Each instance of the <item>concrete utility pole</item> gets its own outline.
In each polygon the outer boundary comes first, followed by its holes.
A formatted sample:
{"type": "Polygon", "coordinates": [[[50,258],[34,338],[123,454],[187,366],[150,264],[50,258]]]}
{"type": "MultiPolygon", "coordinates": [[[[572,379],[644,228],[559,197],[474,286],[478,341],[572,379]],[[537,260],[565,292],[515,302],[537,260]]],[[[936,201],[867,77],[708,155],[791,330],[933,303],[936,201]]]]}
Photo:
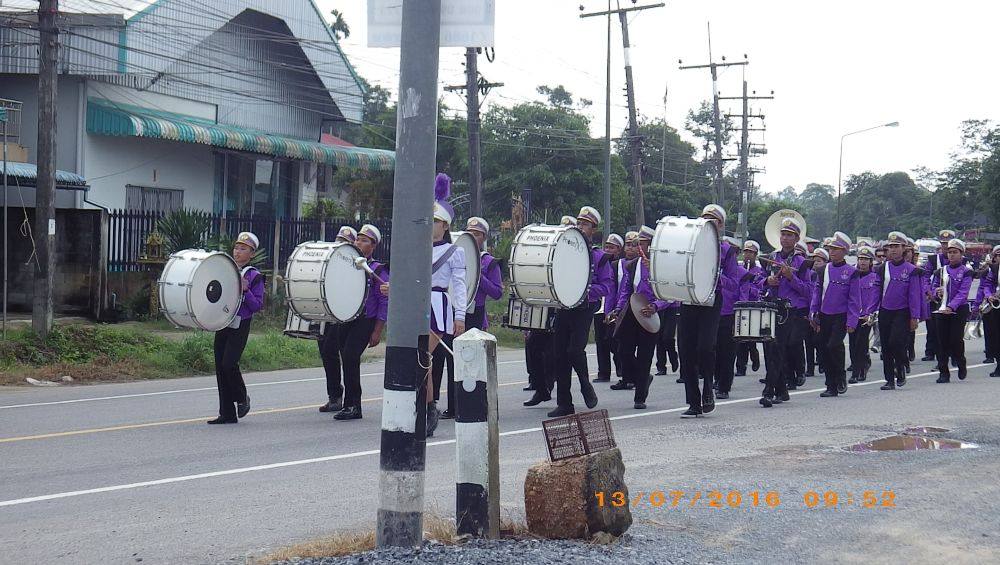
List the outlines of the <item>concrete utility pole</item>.
{"type": "Polygon", "coordinates": [[[721,63],[715,63],[712,59],[711,47],[710,24],[709,27],[709,64],[683,66],[683,61],[678,61],[680,70],[710,68],[712,79],[713,101],[713,121],[715,153],[714,157],[716,173],[715,178],[715,188],[717,203],[724,206],[723,165],[724,159],[722,153],[722,136],[723,136],[719,105],[718,82],[718,68],[732,66],[744,66],[748,64],[748,60],[737,62],[726,62],[724,56],[721,63]]]}
{"type": "MultiPolygon", "coordinates": [[[[739,149],[738,189],[740,193],[740,209],[738,217],[738,230],[735,235],[741,242],[746,240],[748,236],[748,211],[750,190],[749,185],[749,159],[752,145],[749,141],[749,119],[754,118],[764,119],[763,115],[751,115],[749,107],[749,100],[773,100],[773,90],[771,96],[757,96],[748,94],[748,82],[744,79],[742,97],[729,97],[717,96],[718,100],[742,100],[742,112],[739,116],[741,120],[741,139],[739,149]]],[[[732,116],[727,114],[727,118],[732,116]]]]}
{"type": "Polygon", "coordinates": [[[427,352],[429,331],[433,193],[435,174],[437,123],[437,90],[440,40],[441,0],[426,0],[422,2],[402,2],[400,77],[392,222],[393,228],[391,249],[394,280],[401,281],[389,299],[389,320],[385,366],[380,454],[380,479],[376,537],[377,547],[416,547],[422,544],[426,439],[425,367],[431,362],[427,352]]]}
{"type": "Polygon", "coordinates": [[[38,128],[35,236],[39,266],[34,275],[34,292],[32,322],[33,330],[44,338],[50,332],[53,322],[53,292],[56,250],[55,189],[56,155],[56,123],[58,36],[58,0],[40,0],[38,12],[39,44],[38,128]]]}
{"type": "Polygon", "coordinates": [[[469,181],[472,216],[479,216],[483,215],[482,206],[482,189],[480,133],[481,127],[479,93],[485,95],[493,88],[503,86],[503,83],[491,83],[479,78],[477,63],[479,48],[468,47],[466,51],[466,85],[445,87],[445,91],[465,91],[467,106],[467,129],[469,160],[469,181]]]}
{"type": "MultiPolygon", "coordinates": [[[[638,127],[632,66],[630,59],[630,46],[627,16],[628,12],[637,11],[661,7],[666,5],[661,3],[611,10],[609,1],[608,11],[581,14],[581,18],[600,16],[618,15],[622,28],[626,81],[626,90],[629,113],[629,141],[631,166],[633,177],[633,198],[636,222],[639,226],[644,225],[644,203],[642,187],[642,169],[641,140],[638,127]]],[[[606,134],[607,140],[606,187],[606,218],[610,219],[610,125],[608,125],[606,134]]],[[[606,119],[610,124],[610,111],[608,108],[606,119]]],[[[609,46],[610,44],[610,27],[609,29],[609,46]]],[[[610,90],[607,95],[610,99],[610,90]]],[[[608,74],[610,78],[610,69],[608,74]]]]}

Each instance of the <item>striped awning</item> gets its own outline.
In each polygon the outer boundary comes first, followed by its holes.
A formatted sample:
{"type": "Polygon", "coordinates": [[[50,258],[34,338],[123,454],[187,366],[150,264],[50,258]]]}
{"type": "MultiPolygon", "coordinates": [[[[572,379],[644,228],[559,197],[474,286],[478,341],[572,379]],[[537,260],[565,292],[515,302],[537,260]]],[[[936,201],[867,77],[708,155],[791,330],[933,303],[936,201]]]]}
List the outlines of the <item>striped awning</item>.
{"type": "MultiPolygon", "coordinates": [[[[9,162],[6,163],[6,171],[9,186],[24,186],[31,187],[36,186],[37,176],[37,166],[31,163],[9,162]]],[[[56,188],[70,190],[88,190],[89,188],[85,179],[79,175],[75,173],[59,170],[55,170],[55,176],[56,188]]]]}
{"type": "Polygon", "coordinates": [[[116,136],[132,136],[201,144],[286,158],[322,163],[349,170],[372,171],[392,171],[395,164],[395,153],[387,150],[329,145],[269,134],[235,126],[219,124],[204,119],[118,103],[90,97],[87,107],[87,132],[94,134],[116,136]]]}

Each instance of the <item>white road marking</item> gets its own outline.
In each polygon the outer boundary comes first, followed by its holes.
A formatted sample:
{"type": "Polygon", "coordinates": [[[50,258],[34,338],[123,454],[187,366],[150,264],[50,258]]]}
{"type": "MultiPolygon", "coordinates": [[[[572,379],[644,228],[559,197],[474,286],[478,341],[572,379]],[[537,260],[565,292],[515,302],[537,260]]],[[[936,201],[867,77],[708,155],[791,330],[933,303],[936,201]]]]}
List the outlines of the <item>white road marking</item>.
{"type": "MultiPolygon", "coordinates": [[[[0,507],[6,507],[59,499],[69,498],[87,495],[126,490],[232,475],[289,467],[356,458],[379,454],[379,449],[335,455],[231,469],[118,485],[1,501],[0,507]]],[[[611,417],[612,421],[631,419],[680,412],[688,407],[683,407],[635,413],[611,417]]],[[[543,431],[541,426],[503,432],[499,436],[512,436],[543,431]]],[[[758,397],[751,397],[717,402],[717,406],[758,401],[758,397]]],[[[455,439],[427,442],[427,447],[455,444],[455,439]]],[[[884,379],[876,379],[848,386],[852,388],[883,383],[884,379]]],[[[792,391],[789,395],[800,395],[821,392],[824,388],[792,391]]],[[[908,379],[937,375],[937,370],[913,375],[907,375],[908,379]]],[[[987,366],[986,363],[967,366],[971,369],[987,366]]]]}

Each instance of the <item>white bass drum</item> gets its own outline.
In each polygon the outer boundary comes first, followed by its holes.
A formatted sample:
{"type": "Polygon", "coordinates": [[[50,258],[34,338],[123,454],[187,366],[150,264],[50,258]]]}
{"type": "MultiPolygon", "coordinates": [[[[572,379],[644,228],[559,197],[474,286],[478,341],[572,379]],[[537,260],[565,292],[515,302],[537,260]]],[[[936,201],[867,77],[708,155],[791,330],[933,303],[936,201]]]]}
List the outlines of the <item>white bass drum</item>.
{"type": "Polygon", "coordinates": [[[650,252],[651,283],[655,294],[660,300],[675,301],[691,305],[710,305],[714,302],[720,264],[720,244],[718,231],[709,220],[702,218],[689,218],[682,216],[667,216],[658,221],[650,252]]]}
{"type": "MultiPolygon", "coordinates": [[[[464,231],[450,233],[453,244],[463,249],[465,258],[466,270],[467,308],[469,308],[474,302],[480,281],[481,264],[480,259],[481,256],[478,244],[474,237],[471,233],[464,231]]],[[[456,298],[452,297],[453,302],[456,298]]]]}
{"type": "Polygon", "coordinates": [[[362,314],[367,296],[368,287],[366,271],[355,266],[355,259],[364,256],[353,244],[342,242],[323,242],[316,241],[299,244],[288,259],[284,281],[287,301],[291,312],[306,320],[342,323],[351,321],[362,314]]]}
{"type": "Polygon", "coordinates": [[[590,247],[583,233],[574,226],[551,226],[535,224],[523,227],[515,237],[510,253],[509,270],[512,291],[517,298],[531,305],[561,308],[574,308],[586,300],[591,277],[592,259],[590,247]]]}
{"type": "Polygon", "coordinates": [[[240,270],[232,257],[223,252],[189,249],[172,254],[166,264],[158,282],[160,309],[168,320],[176,326],[211,331],[218,331],[229,326],[237,315],[243,296],[240,270]]]}

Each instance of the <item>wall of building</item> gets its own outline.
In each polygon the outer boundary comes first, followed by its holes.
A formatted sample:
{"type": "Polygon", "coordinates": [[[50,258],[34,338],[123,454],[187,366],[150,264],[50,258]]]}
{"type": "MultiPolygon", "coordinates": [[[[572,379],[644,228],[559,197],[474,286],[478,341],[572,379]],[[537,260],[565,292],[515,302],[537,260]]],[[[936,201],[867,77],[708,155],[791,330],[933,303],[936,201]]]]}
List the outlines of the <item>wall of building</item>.
{"type": "MultiPolygon", "coordinates": [[[[57,132],[57,151],[56,160],[58,169],[71,172],[77,172],[77,132],[81,117],[79,105],[80,85],[84,79],[74,76],[60,75],[58,79],[58,97],[56,113],[57,132]]],[[[0,75],[0,98],[14,100],[22,102],[21,126],[21,144],[28,149],[28,162],[37,163],[38,107],[38,82],[37,75],[0,75]]]]}

